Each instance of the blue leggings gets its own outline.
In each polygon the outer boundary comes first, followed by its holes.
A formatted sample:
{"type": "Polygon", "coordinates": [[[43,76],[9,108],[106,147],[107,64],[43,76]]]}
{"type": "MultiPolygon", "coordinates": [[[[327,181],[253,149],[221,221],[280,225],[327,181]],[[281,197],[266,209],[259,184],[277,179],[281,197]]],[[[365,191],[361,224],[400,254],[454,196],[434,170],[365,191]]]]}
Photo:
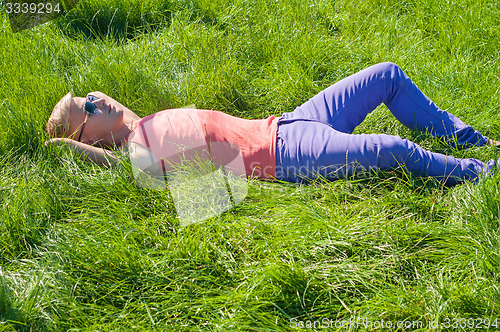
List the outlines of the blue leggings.
{"type": "Polygon", "coordinates": [[[392,63],[381,63],[363,70],[336,83],[318,94],[292,112],[284,113],[278,123],[276,159],[276,179],[290,182],[307,182],[320,176],[330,180],[340,179],[357,174],[400,167],[416,175],[433,177],[451,186],[466,180],[477,181],[479,177],[488,173],[497,164],[494,160],[484,163],[476,159],[462,159],[431,152],[408,140],[396,136],[381,134],[351,134],[355,127],[361,123],[369,113],[382,103],[386,105],[395,117],[406,127],[428,133],[465,147],[486,145],[488,138],[464,123],[453,115],[440,109],[427,97],[418,88],[398,66],[392,63]]]}

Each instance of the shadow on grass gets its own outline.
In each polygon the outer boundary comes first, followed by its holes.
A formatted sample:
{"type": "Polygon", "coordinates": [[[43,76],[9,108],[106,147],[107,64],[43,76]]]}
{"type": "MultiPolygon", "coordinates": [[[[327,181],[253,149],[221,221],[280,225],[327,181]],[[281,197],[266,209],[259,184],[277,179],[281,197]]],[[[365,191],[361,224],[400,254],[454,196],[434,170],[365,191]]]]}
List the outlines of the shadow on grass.
{"type": "Polygon", "coordinates": [[[5,324],[9,327],[18,329],[22,326],[17,322],[22,322],[23,320],[22,314],[19,309],[15,308],[13,305],[9,290],[2,275],[2,271],[0,269],[0,321],[1,325],[5,324]]]}
{"type": "Polygon", "coordinates": [[[176,1],[154,0],[145,2],[138,0],[123,1],[119,0],[93,0],[89,1],[80,1],[76,7],[65,15],[64,19],[57,20],[56,23],[63,32],[69,37],[76,38],[83,36],[89,39],[99,39],[130,40],[147,33],[155,33],[163,27],[170,25],[172,19],[176,13],[185,11],[189,16],[191,20],[198,20],[202,23],[226,29],[228,25],[217,19],[215,14],[200,7],[198,3],[190,1],[176,1]]]}
{"type": "Polygon", "coordinates": [[[74,9],[67,13],[63,19],[57,21],[59,28],[67,35],[73,38],[84,36],[90,39],[106,38],[118,40],[128,40],[145,33],[154,32],[164,26],[169,24],[173,13],[183,7],[168,1],[162,1],[158,0],[145,2],[137,1],[102,0],[100,1],[80,1],[74,9]]]}

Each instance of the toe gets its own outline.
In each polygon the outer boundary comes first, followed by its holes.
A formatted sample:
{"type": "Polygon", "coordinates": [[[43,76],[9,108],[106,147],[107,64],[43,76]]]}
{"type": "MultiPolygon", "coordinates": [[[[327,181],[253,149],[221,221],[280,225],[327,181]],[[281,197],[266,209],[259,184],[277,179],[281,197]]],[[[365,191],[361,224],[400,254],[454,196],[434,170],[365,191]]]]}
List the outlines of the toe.
{"type": "Polygon", "coordinates": [[[487,144],[491,146],[493,146],[500,147],[500,141],[497,141],[490,139],[489,138],[487,144]]]}

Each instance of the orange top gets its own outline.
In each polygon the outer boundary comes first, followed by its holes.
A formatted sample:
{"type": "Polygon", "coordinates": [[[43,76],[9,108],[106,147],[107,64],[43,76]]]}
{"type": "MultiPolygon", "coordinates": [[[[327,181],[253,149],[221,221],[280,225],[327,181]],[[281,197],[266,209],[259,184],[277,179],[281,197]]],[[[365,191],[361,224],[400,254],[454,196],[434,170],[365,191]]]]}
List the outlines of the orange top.
{"type": "Polygon", "coordinates": [[[227,164],[222,160],[231,160],[226,156],[232,152],[226,147],[236,145],[241,153],[247,177],[274,179],[276,175],[276,135],[278,118],[271,116],[265,119],[257,120],[249,120],[236,117],[217,111],[189,109],[173,109],[159,112],[143,118],[135,124],[133,140],[148,147],[153,153],[158,161],[174,154],[173,147],[184,146],[188,145],[195,148],[206,144],[211,155],[219,154],[218,158],[223,164],[227,164]],[[169,141],[169,145],[162,143],[169,141]]]}

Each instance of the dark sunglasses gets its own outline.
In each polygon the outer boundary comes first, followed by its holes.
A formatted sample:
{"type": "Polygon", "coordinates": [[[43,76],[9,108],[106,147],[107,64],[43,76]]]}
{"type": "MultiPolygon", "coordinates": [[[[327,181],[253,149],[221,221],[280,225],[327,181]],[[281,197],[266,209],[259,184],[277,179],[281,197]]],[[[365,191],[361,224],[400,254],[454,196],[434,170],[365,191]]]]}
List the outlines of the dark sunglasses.
{"type": "Polygon", "coordinates": [[[78,140],[79,142],[81,139],[81,137],[89,115],[97,114],[98,110],[98,108],[91,102],[98,100],[98,98],[92,95],[87,95],[87,101],[85,102],[84,109],[85,113],[86,111],[86,116],[84,121],[79,135],[78,140]]]}

